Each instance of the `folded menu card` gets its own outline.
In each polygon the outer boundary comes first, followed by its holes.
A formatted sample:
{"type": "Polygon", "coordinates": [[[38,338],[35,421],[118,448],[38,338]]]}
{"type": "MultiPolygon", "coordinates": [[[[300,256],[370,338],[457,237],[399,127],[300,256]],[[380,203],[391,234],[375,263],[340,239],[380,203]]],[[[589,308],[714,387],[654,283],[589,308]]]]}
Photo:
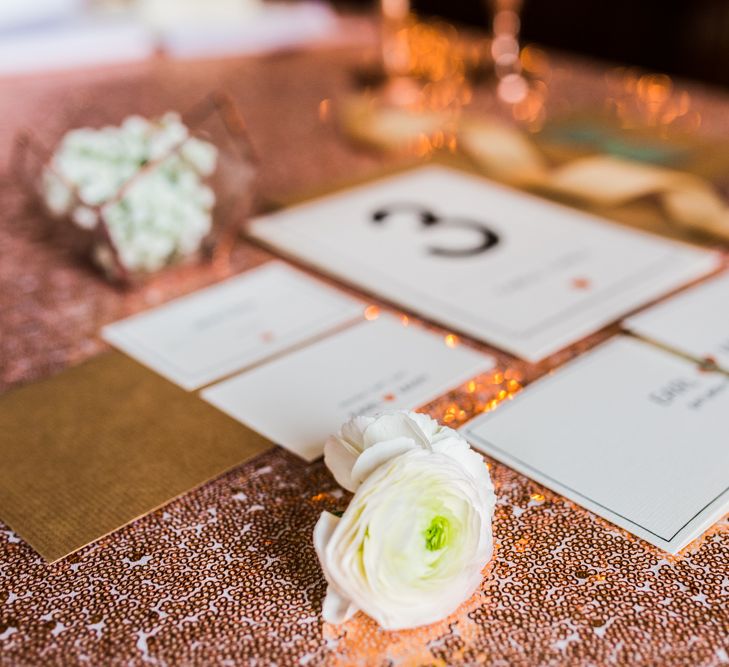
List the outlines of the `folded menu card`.
{"type": "Polygon", "coordinates": [[[271,447],[269,442],[199,399],[118,352],[107,353],[50,379],[14,390],[0,397],[0,518],[50,562],[63,557],[271,447]]]}
{"type": "Polygon", "coordinates": [[[694,363],[635,339],[619,336],[531,385],[513,400],[463,426],[462,433],[476,447],[605,518],[666,551],[675,553],[729,511],[729,448],[727,444],[727,416],[729,412],[729,377],[721,373],[703,372],[694,363]]]}
{"type": "Polygon", "coordinates": [[[261,267],[143,313],[105,327],[102,331],[104,339],[187,390],[195,389],[251,365],[362,316],[363,304],[281,262],[271,262],[261,267]]]}
{"type": "Polygon", "coordinates": [[[639,336],[652,341],[703,362],[710,362],[729,373],[729,273],[725,273],[627,319],[623,322],[623,326],[639,336]]]}
{"type": "Polygon", "coordinates": [[[351,416],[389,409],[415,408],[494,366],[491,357],[464,346],[448,347],[442,337],[416,326],[405,326],[394,316],[382,315],[374,321],[367,321],[204,390],[201,395],[212,404],[279,444],[308,460],[321,456],[325,439],[351,416]]]}
{"type": "Polygon", "coordinates": [[[616,225],[587,214],[451,169],[430,165],[335,194],[252,221],[248,232],[254,237],[327,272],[475,338],[493,344],[532,362],[539,360],[611,322],[639,306],[715,269],[719,260],[716,254],[616,225]]]}

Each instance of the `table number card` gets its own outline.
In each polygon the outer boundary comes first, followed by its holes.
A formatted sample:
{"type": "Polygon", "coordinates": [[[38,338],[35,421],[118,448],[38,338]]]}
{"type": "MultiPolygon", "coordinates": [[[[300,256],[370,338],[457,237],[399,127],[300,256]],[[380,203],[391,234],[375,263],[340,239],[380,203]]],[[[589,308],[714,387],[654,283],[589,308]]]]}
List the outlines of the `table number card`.
{"type": "Polygon", "coordinates": [[[292,256],[445,325],[535,362],[616,320],[631,310],[715,269],[719,260],[715,254],[618,226],[598,218],[449,168],[429,166],[336,194],[252,221],[250,235],[292,256]]]}
{"type": "Polygon", "coordinates": [[[659,344],[691,357],[701,362],[709,361],[729,373],[729,273],[725,273],[627,319],[623,323],[624,327],[641,337],[659,344]]]}
{"type": "Polygon", "coordinates": [[[533,384],[513,400],[463,426],[462,433],[477,448],[662,549],[674,553],[694,539],[729,510],[729,448],[727,444],[727,415],[729,411],[729,378],[723,374],[702,372],[694,363],[643,342],[619,336],[533,384]]]}
{"type": "Polygon", "coordinates": [[[393,316],[383,315],[373,322],[367,321],[202,391],[203,398],[233,417],[274,441],[310,461],[321,455],[325,439],[350,417],[359,414],[369,414],[388,409],[416,408],[474,376],[493,367],[493,358],[464,346],[448,347],[442,337],[415,326],[404,326],[393,316]]]}
{"type": "Polygon", "coordinates": [[[196,389],[360,317],[364,304],[319,282],[281,262],[271,262],[263,266],[171,302],[151,311],[137,315],[105,327],[102,332],[104,339],[165,377],[188,390],[196,389]]]}

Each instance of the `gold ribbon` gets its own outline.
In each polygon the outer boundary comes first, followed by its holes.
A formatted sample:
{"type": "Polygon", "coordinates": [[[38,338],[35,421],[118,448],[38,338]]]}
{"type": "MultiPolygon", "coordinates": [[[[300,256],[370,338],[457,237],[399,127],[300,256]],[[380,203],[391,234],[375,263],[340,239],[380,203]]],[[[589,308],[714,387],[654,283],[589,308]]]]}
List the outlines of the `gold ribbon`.
{"type": "Polygon", "coordinates": [[[655,199],[664,218],[686,231],[703,233],[724,241],[729,241],[729,208],[708,181],[692,174],[603,154],[581,158],[559,166],[551,166],[531,139],[513,126],[488,117],[454,119],[445,113],[426,112],[420,113],[394,107],[383,107],[363,98],[352,98],[343,108],[342,120],[345,131],[359,141],[383,149],[426,155],[434,149],[451,146],[467,156],[478,169],[492,178],[520,187],[536,189],[545,194],[570,198],[586,206],[616,208],[647,198],[655,199]]]}

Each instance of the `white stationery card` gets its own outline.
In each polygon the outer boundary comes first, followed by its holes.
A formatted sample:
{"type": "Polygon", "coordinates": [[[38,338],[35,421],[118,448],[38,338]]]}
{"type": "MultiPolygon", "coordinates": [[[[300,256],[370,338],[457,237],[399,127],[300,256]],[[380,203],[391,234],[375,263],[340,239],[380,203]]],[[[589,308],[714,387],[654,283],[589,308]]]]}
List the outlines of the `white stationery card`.
{"type": "Polygon", "coordinates": [[[101,334],[105,340],[185,389],[195,389],[285,350],[362,316],[363,304],[280,262],[273,262],[154,309],[104,327],[101,334]]]}
{"type": "Polygon", "coordinates": [[[324,440],[353,415],[375,413],[387,409],[415,408],[437,397],[446,391],[493,367],[493,358],[464,346],[448,347],[442,337],[416,326],[405,326],[394,316],[381,315],[377,320],[364,322],[204,390],[201,397],[268,438],[310,461],[322,455],[324,440]]]}
{"type": "Polygon", "coordinates": [[[445,167],[427,166],[253,220],[248,229],[252,236],[333,275],[474,338],[493,344],[534,363],[623,316],[637,307],[717,268],[718,255],[623,227],[581,212],[445,167]]]}
{"type": "Polygon", "coordinates": [[[703,372],[692,362],[638,340],[619,336],[536,382],[510,401],[466,424],[461,431],[472,445],[546,486],[664,550],[675,553],[729,511],[729,376],[703,372]]]}
{"type": "Polygon", "coordinates": [[[724,273],[625,320],[623,326],[641,337],[655,342],[698,360],[712,362],[729,373],[729,273],[724,273]]]}

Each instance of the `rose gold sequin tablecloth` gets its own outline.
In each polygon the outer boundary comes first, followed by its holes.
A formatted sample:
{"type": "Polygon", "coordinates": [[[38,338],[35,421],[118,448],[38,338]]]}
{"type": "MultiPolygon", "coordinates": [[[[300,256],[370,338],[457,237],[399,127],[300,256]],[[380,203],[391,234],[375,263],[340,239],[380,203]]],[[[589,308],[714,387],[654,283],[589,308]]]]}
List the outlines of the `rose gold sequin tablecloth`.
{"type": "MultiPolygon", "coordinates": [[[[6,665],[198,664],[293,665],[590,664],[711,665],[729,662],[729,526],[726,519],[677,557],[668,556],[497,463],[490,464],[499,500],[494,524],[497,546],[494,564],[479,593],[451,618],[428,629],[387,634],[360,616],[341,628],[323,624],[319,614],[325,586],[311,543],[312,528],[321,510],[345,507],[347,500],[320,462],[308,465],[277,448],[52,566],[46,564],[11,531],[0,524],[0,663],[6,665]]],[[[70,126],[138,112],[148,115],[172,108],[185,109],[215,87],[232,91],[246,117],[262,160],[261,191],[267,197],[287,196],[334,180],[371,174],[381,167],[382,159],[347,145],[331,122],[319,119],[320,100],[338,98],[348,87],[355,53],[316,51],[223,62],[157,63],[95,71],[0,81],[0,159],[7,160],[15,130],[30,126],[43,137],[57,136],[70,126]]],[[[124,293],[107,286],[56,242],[13,185],[9,173],[0,192],[0,387],[6,389],[51,375],[105,349],[96,336],[101,325],[264,262],[270,255],[242,242],[234,248],[229,266],[175,270],[141,289],[124,293]]],[[[615,332],[614,327],[535,368],[498,354],[498,370],[429,405],[430,414],[456,424],[517,390],[520,386],[615,332]]],[[[601,101],[601,76],[590,67],[556,67],[551,87],[576,106],[601,101]]],[[[720,134],[729,128],[729,101],[700,89],[692,96],[704,119],[703,132],[720,134]]]]}

